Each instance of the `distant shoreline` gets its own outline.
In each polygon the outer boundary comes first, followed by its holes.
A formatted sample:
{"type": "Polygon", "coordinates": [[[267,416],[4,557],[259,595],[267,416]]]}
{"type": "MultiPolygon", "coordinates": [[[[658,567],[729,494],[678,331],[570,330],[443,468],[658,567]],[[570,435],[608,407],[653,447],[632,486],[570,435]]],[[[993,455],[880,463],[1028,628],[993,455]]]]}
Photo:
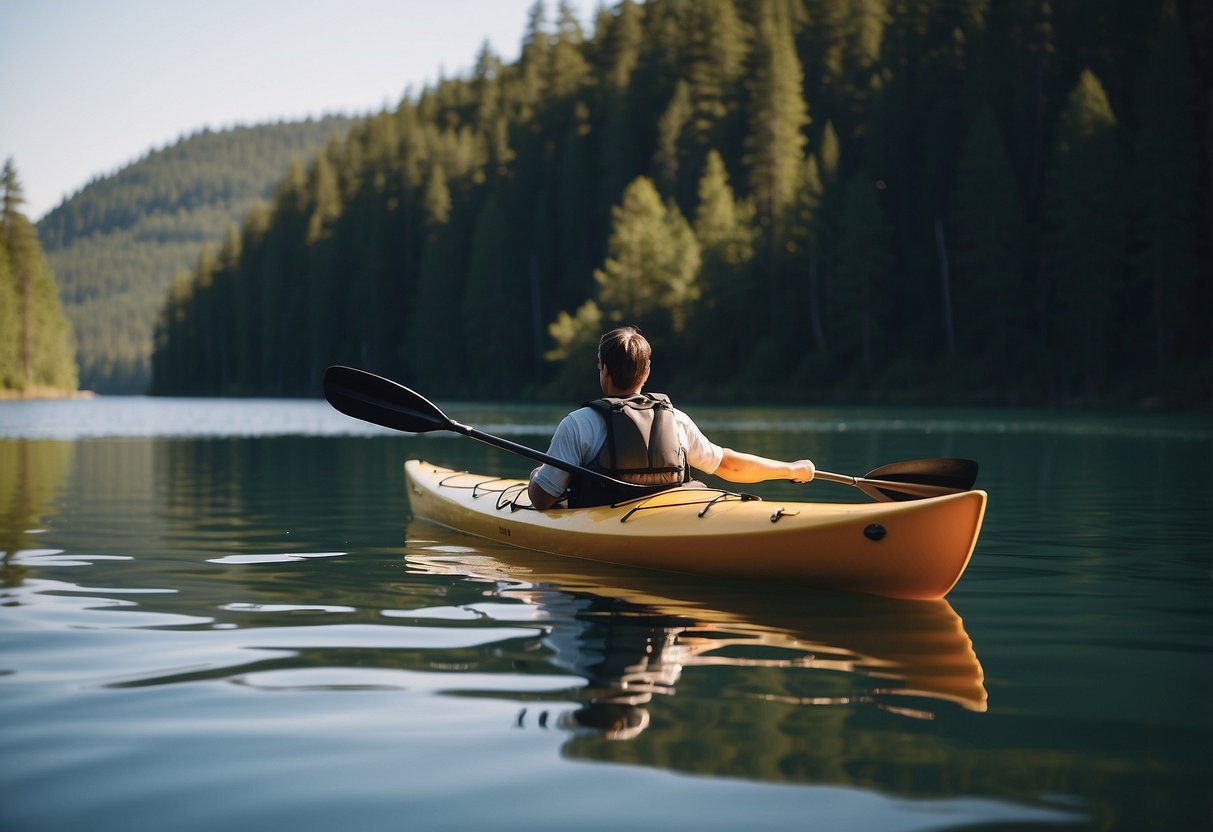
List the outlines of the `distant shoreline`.
{"type": "Polygon", "coordinates": [[[57,399],[92,399],[97,397],[96,392],[89,390],[67,390],[56,388],[34,387],[27,390],[16,390],[0,389],[0,401],[19,401],[57,399]]]}

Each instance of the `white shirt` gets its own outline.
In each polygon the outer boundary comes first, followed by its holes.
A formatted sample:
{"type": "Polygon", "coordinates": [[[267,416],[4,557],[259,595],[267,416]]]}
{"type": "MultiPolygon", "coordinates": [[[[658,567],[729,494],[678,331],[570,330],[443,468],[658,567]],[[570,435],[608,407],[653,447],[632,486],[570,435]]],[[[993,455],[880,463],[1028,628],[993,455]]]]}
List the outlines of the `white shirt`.
{"type": "MultiPolygon", "coordinates": [[[[607,439],[606,420],[600,413],[588,407],[583,407],[568,414],[559,424],[553,436],[548,451],[549,455],[573,464],[585,466],[597,458],[607,439]]],[[[723,459],[723,449],[709,440],[686,414],[674,407],[678,437],[689,465],[708,474],[714,474],[723,459]]],[[[534,481],[550,495],[560,496],[568,486],[571,474],[544,463],[535,475],[534,481]]]]}

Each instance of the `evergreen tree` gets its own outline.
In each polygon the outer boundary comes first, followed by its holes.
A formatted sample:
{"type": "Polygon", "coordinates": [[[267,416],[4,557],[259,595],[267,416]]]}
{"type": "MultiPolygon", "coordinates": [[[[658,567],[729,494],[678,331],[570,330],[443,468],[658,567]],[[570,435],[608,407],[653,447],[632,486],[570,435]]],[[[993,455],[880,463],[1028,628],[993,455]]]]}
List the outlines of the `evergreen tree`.
{"type": "Polygon", "coordinates": [[[522,44],[518,67],[519,79],[516,92],[519,119],[522,123],[531,125],[534,130],[540,126],[533,119],[547,92],[546,84],[552,47],[551,36],[545,30],[546,6],[543,0],[536,0],[528,13],[528,21],[522,44]]]}
{"type": "Polygon", "coordinates": [[[0,324],[4,324],[8,336],[0,336],[0,388],[30,393],[46,391],[73,392],[77,386],[77,369],[73,359],[74,345],[70,324],[63,315],[55,281],[34,227],[19,209],[25,199],[16,168],[10,157],[0,174],[0,324]]]}
{"type": "Polygon", "coordinates": [[[600,28],[603,45],[599,87],[601,91],[605,125],[602,143],[602,172],[596,223],[600,229],[609,223],[610,207],[618,200],[637,168],[637,137],[639,116],[629,92],[642,49],[642,10],[633,0],[622,0],[614,16],[608,17],[609,25],[600,28]]]}
{"type": "Polygon", "coordinates": [[[698,204],[693,227],[702,252],[700,278],[704,295],[696,307],[693,329],[701,338],[699,368],[703,379],[726,379],[736,377],[742,369],[741,360],[751,346],[760,340],[756,299],[762,295],[754,289],[752,263],[756,238],[753,205],[735,198],[721,155],[712,149],[699,183],[698,204]]]}
{"type": "MultiPolygon", "coordinates": [[[[1200,295],[1197,222],[1201,211],[1198,206],[1199,152],[1192,117],[1192,72],[1184,37],[1173,2],[1164,1],[1157,38],[1149,63],[1137,85],[1136,188],[1139,216],[1137,268],[1144,290],[1146,339],[1153,346],[1151,368],[1157,382],[1177,371],[1176,360],[1183,350],[1194,356],[1202,352],[1196,338],[1209,305],[1192,303],[1200,295]]],[[[1209,287],[1207,278],[1203,288],[1206,298],[1209,287]]]]}
{"type": "Polygon", "coordinates": [[[572,6],[567,0],[560,0],[558,10],[557,33],[549,55],[547,90],[549,95],[570,100],[578,97],[590,79],[590,67],[583,53],[584,36],[572,6]]]}
{"type": "Polygon", "coordinates": [[[19,390],[24,388],[25,382],[22,354],[21,298],[16,277],[13,272],[6,246],[0,246],[0,390],[19,390]]]}
{"type": "Polygon", "coordinates": [[[1025,316],[1022,249],[1025,232],[1023,210],[1006,146],[992,109],[982,105],[962,146],[951,203],[951,226],[953,230],[955,305],[959,351],[977,364],[972,371],[993,381],[1011,381],[1021,376],[1024,363],[1020,345],[1029,340],[1025,316]]]}
{"type": "Polygon", "coordinates": [[[794,273],[801,275],[789,293],[790,330],[799,330],[796,321],[807,322],[815,350],[823,353],[826,348],[822,306],[823,300],[820,266],[821,262],[820,213],[824,187],[816,155],[810,155],[803,166],[791,217],[787,246],[794,273]]]}
{"type": "Polygon", "coordinates": [[[561,254],[561,278],[557,300],[558,307],[569,307],[585,298],[593,289],[593,265],[600,255],[601,245],[594,231],[596,179],[589,111],[583,102],[577,102],[569,132],[565,139],[560,166],[557,196],[558,214],[557,224],[561,254]]]}
{"type": "Polygon", "coordinates": [[[1048,337],[1064,393],[1079,390],[1088,393],[1103,392],[1109,358],[1119,344],[1121,321],[1118,314],[1123,297],[1126,219],[1123,196],[1123,166],[1116,121],[1100,80],[1089,70],[1083,70],[1059,125],[1050,168],[1045,208],[1048,225],[1049,258],[1046,264],[1046,300],[1053,308],[1048,311],[1048,337]]]}
{"type": "Polygon", "coordinates": [[[882,289],[888,284],[892,262],[892,230],[878,198],[878,190],[872,178],[861,169],[846,185],[843,197],[836,281],[827,320],[830,342],[837,344],[842,360],[857,360],[864,371],[870,372],[876,369],[884,343],[887,295],[882,289]]]}
{"type": "Polygon", "coordinates": [[[803,95],[803,75],[795,49],[785,5],[774,0],[763,0],[760,7],[759,27],[750,86],[750,130],[746,143],[750,190],[762,221],[774,229],[774,238],[779,241],[784,216],[793,200],[806,142],[803,129],[809,122],[808,108],[803,95]]]}
{"type": "MultiPolygon", "coordinates": [[[[750,196],[754,201],[758,218],[767,232],[767,285],[764,290],[768,303],[764,322],[775,335],[786,325],[781,298],[784,294],[783,275],[788,218],[793,205],[804,161],[805,136],[803,130],[809,123],[808,108],[804,98],[802,70],[796,51],[786,3],[766,0],[760,4],[750,86],[749,131],[747,136],[745,161],[749,171],[750,196]]],[[[770,360],[763,360],[760,365],[771,366],[770,360]]]]}
{"type": "Polygon", "coordinates": [[[490,193],[476,219],[469,260],[467,285],[459,307],[462,333],[472,371],[469,375],[475,382],[472,392],[480,396],[508,398],[530,379],[528,355],[529,338],[525,324],[529,298],[525,286],[525,274],[515,267],[515,258],[508,256],[512,249],[509,223],[496,195],[490,193]]]}
{"type": "Polygon", "coordinates": [[[699,297],[698,274],[701,260],[700,247],[689,225],[674,203],[664,204],[651,180],[641,176],[626,189],[622,203],[614,209],[612,231],[604,266],[594,274],[600,286],[599,301],[612,321],[637,323],[656,333],[682,332],[690,307],[699,297]]]}
{"type": "Polygon", "coordinates": [[[342,209],[339,179],[334,163],[334,153],[317,154],[309,174],[313,208],[308,221],[305,243],[308,250],[307,293],[307,364],[315,373],[332,360],[346,320],[343,307],[343,293],[339,292],[335,275],[340,270],[338,246],[334,237],[342,209]]]}
{"type": "Polygon", "coordinates": [[[709,148],[724,146],[733,152],[731,144],[734,125],[730,124],[730,116],[740,115],[738,100],[739,87],[745,71],[749,47],[749,33],[732,0],[701,0],[692,7],[694,14],[687,77],[690,86],[693,109],[690,130],[695,145],[701,152],[689,161],[693,169],[699,169],[709,148]]]}
{"type": "Polygon", "coordinates": [[[419,384],[427,388],[450,392],[458,389],[463,380],[463,331],[452,318],[452,311],[459,308],[463,287],[463,272],[461,268],[459,225],[455,223],[451,192],[442,165],[435,165],[432,169],[426,187],[424,201],[427,224],[427,235],[421,261],[417,292],[406,320],[402,341],[404,361],[419,384]]]}
{"type": "Polygon", "coordinates": [[[676,84],[674,94],[668,106],[658,122],[657,147],[654,160],[660,190],[668,196],[677,197],[681,156],[680,138],[692,114],[690,87],[685,81],[680,80],[676,84]]]}

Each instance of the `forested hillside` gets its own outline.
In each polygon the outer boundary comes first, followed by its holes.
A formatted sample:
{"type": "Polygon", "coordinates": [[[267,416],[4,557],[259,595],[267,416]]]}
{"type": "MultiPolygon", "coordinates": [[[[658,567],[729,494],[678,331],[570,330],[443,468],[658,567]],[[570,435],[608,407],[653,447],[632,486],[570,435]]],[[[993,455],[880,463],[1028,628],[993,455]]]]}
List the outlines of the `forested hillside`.
{"type": "Polygon", "coordinates": [[[612,320],[639,323],[657,344],[652,386],[684,397],[1136,403],[1207,407],[1213,375],[1210,184],[1213,179],[1213,10],[1198,0],[652,0],[600,8],[592,35],[582,31],[570,7],[535,3],[518,62],[506,65],[485,49],[470,77],[446,81],[363,123],[279,182],[274,198],[174,285],[156,328],[155,392],[317,395],[325,365],[344,361],[400,378],[435,396],[593,395],[593,341],[612,320]]]}
{"type": "Polygon", "coordinates": [[[38,232],[60,286],[64,309],[76,332],[82,387],[106,393],[143,393],[149,384],[153,324],[176,273],[193,269],[205,244],[220,245],[228,226],[238,226],[256,200],[268,200],[277,181],[285,175],[293,158],[309,159],[333,137],[343,137],[352,121],[341,116],[326,119],[200,132],[183,138],[172,146],[151,153],[112,176],[96,180],[48,214],[38,225],[38,232]]]}

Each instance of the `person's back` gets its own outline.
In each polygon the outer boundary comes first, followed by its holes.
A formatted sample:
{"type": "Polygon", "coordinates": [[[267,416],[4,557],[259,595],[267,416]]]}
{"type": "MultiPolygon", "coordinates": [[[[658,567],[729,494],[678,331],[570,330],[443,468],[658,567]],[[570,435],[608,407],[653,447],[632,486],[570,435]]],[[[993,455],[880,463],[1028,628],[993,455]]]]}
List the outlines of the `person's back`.
{"type": "MultiPolygon", "coordinates": [[[[593,468],[625,482],[672,486],[688,480],[690,467],[737,482],[754,482],[782,477],[796,481],[811,481],[815,470],[810,460],[787,463],[725,449],[709,441],[687,415],[673,406],[665,395],[641,393],[651,370],[651,346],[637,328],[628,326],[611,329],[600,338],[598,353],[599,381],[604,397],[569,414],[556,428],[548,454],[578,466],[593,468]]],[[[610,503],[609,494],[595,494],[586,477],[579,481],[555,466],[541,465],[532,472],[528,490],[533,506],[546,510],[567,496],[573,506],[610,503]]]]}

